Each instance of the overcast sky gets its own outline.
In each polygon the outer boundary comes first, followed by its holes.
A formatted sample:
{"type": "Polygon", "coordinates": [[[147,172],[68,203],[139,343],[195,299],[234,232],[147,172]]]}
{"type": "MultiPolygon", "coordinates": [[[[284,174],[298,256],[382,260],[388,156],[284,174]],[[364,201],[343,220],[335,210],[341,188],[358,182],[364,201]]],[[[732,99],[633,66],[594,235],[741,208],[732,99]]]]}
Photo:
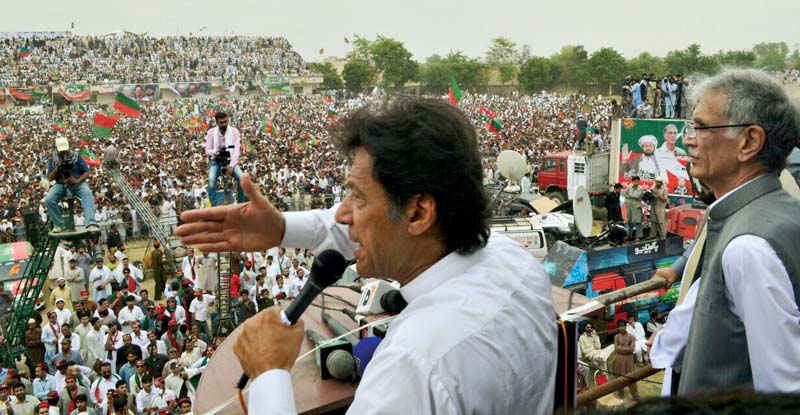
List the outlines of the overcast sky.
{"type": "Polygon", "coordinates": [[[435,52],[443,55],[452,50],[460,50],[472,57],[483,57],[492,37],[507,36],[520,45],[529,44],[534,55],[550,55],[566,44],[582,44],[590,52],[610,45],[629,58],[645,51],[658,55],[698,42],[706,53],[734,49],[750,49],[754,44],[765,41],[786,41],[792,50],[800,40],[800,0],[677,0],[663,1],[641,0],[494,0],[405,0],[393,1],[371,0],[300,0],[294,1],[212,0],[2,0],[3,20],[0,31],[68,30],[72,21],[77,34],[101,34],[120,29],[157,35],[198,33],[206,25],[205,33],[216,35],[232,33],[286,37],[307,61],[319,60],[319,49],[324,48],[326,56],[344,56],[347,46],[342,38],[357,35],[373,38],[378,34],[399,39],[420,62],[435,52]]]}

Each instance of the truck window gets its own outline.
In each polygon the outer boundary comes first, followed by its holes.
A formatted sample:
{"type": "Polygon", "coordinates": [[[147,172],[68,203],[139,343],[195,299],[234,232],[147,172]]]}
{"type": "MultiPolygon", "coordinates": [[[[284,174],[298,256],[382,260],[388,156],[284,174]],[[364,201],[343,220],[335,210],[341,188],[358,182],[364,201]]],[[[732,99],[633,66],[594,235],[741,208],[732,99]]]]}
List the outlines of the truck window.
{"type": "Polygon", "coordinates": [[[543,171],[548,172],[555,172],[556,168],[556,160],[554,159],[546,159],[544,163],[543,171]]]}
{"type": "Polygon", "coordinates": [[[585,173],[585,164],[586,163],[576,162],[574,166],[574,173],[585,173]]]}
{"type": "Polygon", "coordinates": [[[559,159],[559,171],[563,173],[567,171],[566,170],[565,164],[566,160],[564,159],[559,159]]]}

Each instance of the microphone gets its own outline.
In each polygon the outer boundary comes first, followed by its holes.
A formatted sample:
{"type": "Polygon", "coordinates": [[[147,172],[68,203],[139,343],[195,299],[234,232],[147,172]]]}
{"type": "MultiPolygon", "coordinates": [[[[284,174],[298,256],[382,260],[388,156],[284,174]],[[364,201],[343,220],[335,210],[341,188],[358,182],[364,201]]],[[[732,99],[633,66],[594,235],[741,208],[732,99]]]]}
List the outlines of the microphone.
{"type": "Polygon", "coordinates": [[[349,330],[337,320],[333,319],[331,315],[323,311],[322,314],[322,318],[324,322],[334,333],[337,337],[345,335],[342,339],[348,342],[352,345],[354,345],[358,342],[358,338],[351,334],[346,334],[351,330],[349,330]]]}
{"type": "Polygon", "coordinates": [[[354,374],[356,368],[356,364],[352,354],[352,344],[342,340],[328,340],[320,334],[310,329],[305,329],[306,335],[319,347],[316,351],[317,363],[320,370],[321,378],[324,380],[333,378],[343,380],[351,378],[354,374]]]}
{"type": "Polygon", "coordinates": [[[382,341],[381,337],[369,336],[364,338],[355,345],[353,349],[353,356],[355,359],[356,366],[358,370],[359,377],[363,377],[364,372],[368,364],[371,360],[375,351],[382,341]]]}
{"type": "MultiPolygon", "coordinates": [[[[306,283],[300,293],[287,308],[287,309],[281,312],[281,319],[285,325],[293,325],[320,292],[340,279],[346,267],[346,261],[342,254],[334,250],[325,250],[316,256],[306,283]]],[[[247,375],[243,374],[236,386],[239,390],[244,389],[249,379],[247,375]]]]}
{"type": "Polygon", "coordinates": [[[380,305],[385,311],[390,313],[396,315],[403,311],[408,304],[402,296],[401,291],[396,289],[386,292],[380,299],[380,305]]]}

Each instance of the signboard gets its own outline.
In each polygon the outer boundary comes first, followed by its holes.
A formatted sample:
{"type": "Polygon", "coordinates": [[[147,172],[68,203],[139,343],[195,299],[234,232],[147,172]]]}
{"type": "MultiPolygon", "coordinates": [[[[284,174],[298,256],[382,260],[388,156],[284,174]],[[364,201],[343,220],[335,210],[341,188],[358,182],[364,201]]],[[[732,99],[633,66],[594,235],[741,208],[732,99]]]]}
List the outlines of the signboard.
{"type": "Polygon", "coordinates": [[[148,101],[160,99],[161,95],[160,86],[154,83],[148,84],[125,84],[116,86],[116,92],[120,92],[130,98],[140,101],[148,101]]]}
{"type": "Polygon", "coordinates": [[[675,120],[633,119],[622,119],[620,130],[619,151],[619,173],[618,182],[626,186],[631,183],[631,176],[638,176],[641,180],[643,187],[650,188],[653,184],[655,178],[662,177],[670,195],[679,196],[694,196],[687,167],[688,163],[687,150],[682,141],[682,131],[685,120],[675,120]]]}
{"type": "Polygon", "coordinates": [[[292,92],[291,87],[287,79],[281,76],[268,76],[263,78],[262,79],[262,83],[271,94],[289,94],[292,92]]]}
{"type": "Polygon", "coordinates": [[[181,97],[187,97],[210,96],[212,87],[211,82],[180,82],[178,83],[172,83],[168,84],[168,88],[181,97]]]}

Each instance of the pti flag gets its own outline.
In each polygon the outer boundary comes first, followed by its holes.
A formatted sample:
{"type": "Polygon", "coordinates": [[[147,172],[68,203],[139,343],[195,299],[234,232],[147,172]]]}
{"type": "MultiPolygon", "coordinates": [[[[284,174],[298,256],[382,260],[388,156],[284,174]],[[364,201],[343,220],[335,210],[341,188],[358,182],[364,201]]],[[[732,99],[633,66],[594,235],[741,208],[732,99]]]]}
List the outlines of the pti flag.
{"type": "Polygon", "coordinates": [[[113,106],[114,108],[127,115],[134,118],[137,118],[141,116],[141,109],[138,103],[134,100],[128,97],[121,92],[117,93],[115,102],[113,106]]]}

